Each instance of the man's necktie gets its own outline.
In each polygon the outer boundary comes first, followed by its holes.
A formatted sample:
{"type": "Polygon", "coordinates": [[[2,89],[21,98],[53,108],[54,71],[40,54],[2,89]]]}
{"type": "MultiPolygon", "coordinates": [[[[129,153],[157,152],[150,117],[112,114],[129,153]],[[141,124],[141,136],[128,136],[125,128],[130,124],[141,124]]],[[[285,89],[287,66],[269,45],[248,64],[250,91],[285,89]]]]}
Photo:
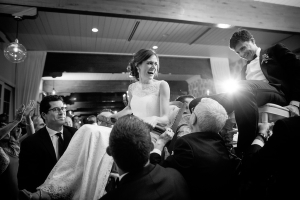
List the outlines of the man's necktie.
{"type": "Polygon", "coordinates": [[[58,153],[59,157],[58,160],[63,154],[65,149],[64,148],[64,144],[61,134],[63,134],[59,132],[55,134],[57,135],[55,136],[58,136],[58,153]]]}

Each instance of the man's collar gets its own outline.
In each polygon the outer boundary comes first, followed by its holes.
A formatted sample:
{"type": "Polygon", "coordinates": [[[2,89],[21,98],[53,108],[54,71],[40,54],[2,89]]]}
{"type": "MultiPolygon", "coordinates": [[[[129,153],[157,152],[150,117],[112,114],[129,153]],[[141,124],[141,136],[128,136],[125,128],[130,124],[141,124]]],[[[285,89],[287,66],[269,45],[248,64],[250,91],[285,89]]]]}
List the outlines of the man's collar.
{"type": "Polygon", "coordinates": [[[261,48],[259,46],[256,51],[256,56],[259,57],[260,56],[261,48]]]}
{"type": "Polygon", "coordinates": [[[260,54],[261,50],[262,49],[258,47],[256,51],[256,54],[254,55],[252,60],[247,61],[247,64],[251,63],[253,60],[258,59],[259,59],[260,54]]]}
{"type": "Polygon", "coordinates": [[[150,173],[155,167],[156,166],[150,163],[149,164],[140,169],[133,172],[127,173],[126,172],[126,177],[124,173],[122,178],[122,182],[120,179],[120,185],[124,184],[125,183],[129,182],[136,179],[137,178],[139,178],[145,176],[145,175],[150,173]]]}
{"type": "MultiPolygon", "coordinates": [[[[52,136],[54,136],[56,133],[58,133],[58,131],[56,131],[48,127],[47,125],[46,128],[51,138],[52,136]]],[[[60,132],[62,133],[62,135],[63,135],[63,127],[61,131],[59,131],[60,132]]],[[[62,137],[63,137],[63,136],[62,137]]]]}

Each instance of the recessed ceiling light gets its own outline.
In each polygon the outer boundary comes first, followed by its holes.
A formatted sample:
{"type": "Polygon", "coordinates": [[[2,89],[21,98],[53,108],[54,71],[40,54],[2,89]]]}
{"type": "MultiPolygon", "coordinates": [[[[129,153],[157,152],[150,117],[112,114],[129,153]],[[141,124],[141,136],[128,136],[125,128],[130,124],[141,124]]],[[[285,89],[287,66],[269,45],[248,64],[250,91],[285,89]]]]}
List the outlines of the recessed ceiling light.
{"type": "Polygon", "coordinates": [[[225,28],[223,29],[227,28],[230,28],[232,26],[228,24],[217,24],[216,26],[219,28],[225,28]]]}
{"type": "Polygon", "coordinates": [[[92,28],[92,32],[98,32],[98,29],[96,28],[92,28]]]}
{"type": "Polygon", "coordinates": [[[156,49],[158,48],[158,46],[154,46],[151,48],[156,49]]]}

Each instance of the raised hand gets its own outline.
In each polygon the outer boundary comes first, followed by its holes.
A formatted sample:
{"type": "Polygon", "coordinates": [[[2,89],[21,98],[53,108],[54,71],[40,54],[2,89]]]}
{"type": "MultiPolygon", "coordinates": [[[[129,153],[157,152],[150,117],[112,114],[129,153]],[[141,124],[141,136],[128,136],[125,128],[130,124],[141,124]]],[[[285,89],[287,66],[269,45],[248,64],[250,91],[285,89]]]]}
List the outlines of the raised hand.
{"type": "Polygon", "coordinates": [[[29,116],[33,109],[34,109],[35,105],[35,101],[34,100],[30,100],[30,102],[26,107],[24,113],[25,116],[29,116]]]}
{"type": "Polygon", "coordinates": [[[24,104],[19,108],[17,109],[16,114],[15,120],[19,122],[21,121],[25,110],[25,105],[24,104]]]}

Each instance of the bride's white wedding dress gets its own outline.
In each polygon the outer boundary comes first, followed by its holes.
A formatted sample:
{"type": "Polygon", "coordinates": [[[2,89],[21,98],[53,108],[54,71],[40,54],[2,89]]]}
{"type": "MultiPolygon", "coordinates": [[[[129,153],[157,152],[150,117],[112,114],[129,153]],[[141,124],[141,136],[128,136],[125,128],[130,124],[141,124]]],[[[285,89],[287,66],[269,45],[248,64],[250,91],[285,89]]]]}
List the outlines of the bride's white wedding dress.
{"type": "Polygon", "coordinates": [[[131,92],[132,96],[131,100],[130,105],[133,115],[134,115],[141,118],[155,116],[160,116],[160,102],[159,91],[160,85],[162,81],[152,80],[154,81],[150,84],[143,84],[139,82],[132,83],[129,87],[129,91],[131,92]]]}
{"type": "MultiPolygon", "coordinates": [[[[61,199],[59,198],[77,200],[94,200],[98,199],[105,194],[105,188],[113,163],[113,159],[105,153],[108,145],[109,137],[111,129],[106,127],[93,125],[84,125],[76,132],[69,144],[68,148],[52,170],[44,183],[37,188],[45,192],[49,195],[51,199],[61,199]]],[[[132,112],[134,115],[141,118],[155,116],[160,116],[160,105],[159,90],[161,81],[154,80],[152,84],[142,84],[139,82],[132,83],[129,87],[132,97],[130,104],[132,112]]]]}

